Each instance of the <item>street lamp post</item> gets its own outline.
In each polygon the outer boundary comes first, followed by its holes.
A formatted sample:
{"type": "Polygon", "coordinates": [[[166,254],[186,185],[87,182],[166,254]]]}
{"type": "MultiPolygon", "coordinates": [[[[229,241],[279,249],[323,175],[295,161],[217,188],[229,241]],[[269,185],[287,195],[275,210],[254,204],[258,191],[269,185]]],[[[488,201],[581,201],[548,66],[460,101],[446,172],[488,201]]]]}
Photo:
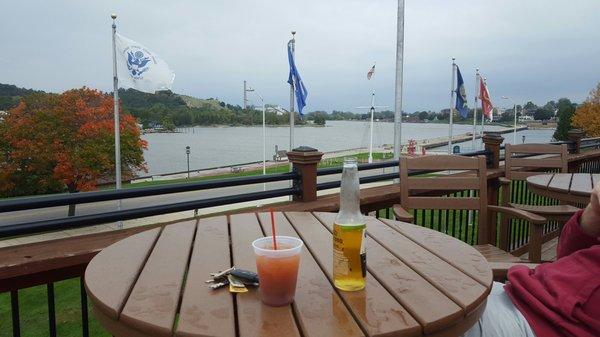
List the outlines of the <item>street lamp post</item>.
{"type": "MultiPolygon", "coordinates": [[[[266,175],[266,107],[264,99],[262,95],[255,89],[251,87],[247,87],[249,88],[245,91],[252,92],[254,92],[258,96],[261,101],[262,107],[262,145],[263,149],[262,167],[263,175],[266,175]]],[[[266,183],[263,183],[263,191],[267,190],[266,189],[266,183]]]]}
{"type": "Polygon", "coordinates": [[[190,146],[186,146],[187,164],[187,179],[190,179],[190,150],[190,146]]]}
{"type": "Polygon", "coordinates": [[[513,131],[513,144],[516,144],[517,123],[517,111],[516,104],[511,98],[506,96],[502,96],[502,99],[504,99],[508,100],[513,103],[514,122],[513,131]]]}

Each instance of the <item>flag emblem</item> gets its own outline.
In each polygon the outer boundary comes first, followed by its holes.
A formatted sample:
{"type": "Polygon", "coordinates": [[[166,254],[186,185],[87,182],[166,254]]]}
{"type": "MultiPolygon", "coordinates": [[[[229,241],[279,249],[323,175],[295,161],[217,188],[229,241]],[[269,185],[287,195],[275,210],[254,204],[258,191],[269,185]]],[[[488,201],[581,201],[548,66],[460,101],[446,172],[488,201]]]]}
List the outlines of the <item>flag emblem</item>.
{"type": "Polygon", "coordinates": [[[170,90],[172,86],[175,75],[166,62],[159,57],[158,55],[139,43],[129,39],[115,32],[115,40],[117,68],[118,80],[120,85],[125,88],[132,88],[143,92],[152,93],[163,90],[170,90]]]}
{"type": "Polygon", "coordinates": [[[149,61],[150,63],[151,59],[145,55],[144,51],[136,47],[131,47],[127,51],[127,67],[132,77],[136,79],[141,79],[143,73],[149,70],[150,66],[149,61]]]}
{"type": "Polygon", "coordinates": [[[467,97],[463,79],[458,65],[456,66],[457,74],[457,89],[455,90],[456,96],[456,102],[455,106],[456,110],[460,113],[461,117],[466,118],[468,115],[468,110],[467,97]]]}

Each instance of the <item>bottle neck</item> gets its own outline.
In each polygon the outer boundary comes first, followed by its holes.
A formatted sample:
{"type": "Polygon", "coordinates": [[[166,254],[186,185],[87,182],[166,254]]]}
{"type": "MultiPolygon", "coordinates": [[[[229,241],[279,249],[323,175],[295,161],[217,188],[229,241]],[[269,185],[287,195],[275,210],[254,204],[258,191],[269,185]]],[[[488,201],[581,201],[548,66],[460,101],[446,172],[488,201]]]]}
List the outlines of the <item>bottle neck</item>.
{"type": "Polygon", "coordinates": [[[351,224],[356,224],[364,222],[360,209],[360,191],[358,170],[356,165],[345,165],[343,170],[341,183],[340,198],[340,210],[338,218],[342,223],[351,224]]]}

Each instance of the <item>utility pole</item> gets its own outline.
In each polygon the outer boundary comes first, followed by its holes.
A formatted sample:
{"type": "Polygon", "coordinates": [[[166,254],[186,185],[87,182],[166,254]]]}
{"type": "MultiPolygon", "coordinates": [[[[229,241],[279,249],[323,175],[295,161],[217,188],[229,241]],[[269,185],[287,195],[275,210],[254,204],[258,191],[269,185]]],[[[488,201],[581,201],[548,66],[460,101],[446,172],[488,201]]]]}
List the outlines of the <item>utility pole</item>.
{"type": "Polygon", "coordinates": [[[395,93],[395,103],[394,126],[394,159],[399,159],[400,155],[402,124],[402,102],[403,80],[403,61],[404,39],[404,0],[398,0],[397,29],[397,39],[396,62],[395,93]]]}
{"type": "Polygon", "coordinates": [[[247,92],[252,92],[255,90],[250,87],[247,86],[247,81],[244,80],[243,83],[243,109],[247,109],[247,103],[248,101],[247,96],[247,92]]]}
{"type": "MultiPolygon", "coordinates": [[[[292,151],[294,146],[294,126],[295,122],[294,101],[294,85],[293,80],[290,84],[290,108],[289,112],[290,122],[290,126],[289,151],[292,151]]],[[[296,31],[291,31],[292,36],[291,43],[291,48],[292,56],[295,56],[295,37],[296,31]]],[[[292,165],[290,161],[290,170],[292,165]]]]}

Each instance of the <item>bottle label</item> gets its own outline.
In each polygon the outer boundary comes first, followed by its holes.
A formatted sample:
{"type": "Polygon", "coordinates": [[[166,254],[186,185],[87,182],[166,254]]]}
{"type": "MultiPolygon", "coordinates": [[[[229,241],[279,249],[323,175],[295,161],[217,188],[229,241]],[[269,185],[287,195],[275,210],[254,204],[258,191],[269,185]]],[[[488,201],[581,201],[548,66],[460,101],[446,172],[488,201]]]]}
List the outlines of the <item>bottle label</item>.
{"type": "Polygon", "coordinates": [[[334,257],[333,262],[334,263],[333,267],[335,275],[347,276],[349,273],[349,261],[344,254],[344,242],[339,233],[339,229],[335,227],[334,231],[333,244],[333,253],[334,257]]]}
{"type": "Polygon", "coordinates": [[[362,229],[362,237],[360,251],[361,269],[363,278],[365,278],[367,269],[366,266],[366,251],[365,247],[366,233],[366,229],[362,229]]]}

